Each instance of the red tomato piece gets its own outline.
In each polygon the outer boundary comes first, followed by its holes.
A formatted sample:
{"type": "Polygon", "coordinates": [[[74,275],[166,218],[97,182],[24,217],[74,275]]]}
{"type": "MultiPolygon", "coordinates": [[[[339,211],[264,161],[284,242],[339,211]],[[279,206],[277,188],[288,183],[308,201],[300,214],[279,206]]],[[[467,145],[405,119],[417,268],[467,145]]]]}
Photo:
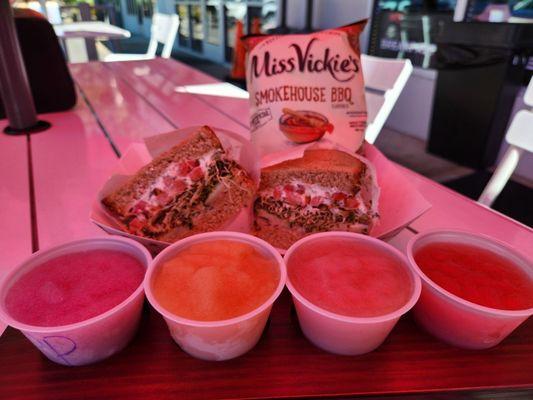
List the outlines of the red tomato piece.
{"type": "Polygon", "coordinates": [[[146,208],[148,204],[146,201],[142,200],[139,200],[134,206],[132,210],[133,213],[139,213],[146,209],[146,208]]]}
{"type": "Polygon", "coordinates": [[[197,181],[203,178],[204,174],[204,173],[201,167],[199,166],[192,169],[193,170],[189,173],[189,177],[194,181],[197,181]]]}
{"type": "Polygon", "coordinates": [[[165,192],[161,192],[154,198],[156,199],[158,203],[162,205],[167,203],[171,198],[169,194],[165,192]]]}
{"type": "Polygon", "coordinates": [[[176,191],[176,195],[179,194],[183,193],[187,188],[187,187],[186,183],[182,180],[175,180],[173,183],[172,188],[175,193],[176,191]]]}
{"type": "Polygon", "coordinates": [[[187,164],[191,167],[191,169],[200,165],[199,160],[186,160],[187,164]]]}
{"type": "Polygon", "coordinates": [[[303,194],[305,194],[305,187],[303,185],[299,184],[296,187],[296,193],[303,194]]]}
{"type": "Polygon", "coordinates": [[[295,188],[294,187],[293,185],[288,184],[286,185],[285,185],[283,189],[287,192],[293,192],[295,188]]]}
{"type": "Polygon", "coordinates": [[[192,169],[192,167],[187,163],[189,162],[185,161],[181,163],[180,163],[178,167],[178,171],[179,175],[184,176],[186,176],[192,169]]]}
{"type": "Polygon", "coordinates": [[[174,177],[168,176],[164,176],[163,179],[164,186],[168,188],[173,186],[175,179],[174,177]]]}
{"type": "Polygon", "coordinates": [[[319,206],[322,202],[322,197],[320,196],[313,196],[310,200],[310,205],[315,207],[319,206]]]}
{"type": "Polygon", "coordinates": [[[139,218],[134,218],[129,224],[130,231],[131,230],[136,231],[138,231],[143,228],[144,224],[139,218]]]}
{"type": "Polygon", "coordinates": [[[341,192],[337,192],[332,195],[333,202],[334,201],[338,201],[336,202],[345,201],[347,197],[347,195],[341,192]]]}
{"type": "Polygon", "coordinates": [[[359,201],[354,197],[348,197],[345,202],[345,207],[351,209],[357,209],[359,206],[359,201]]]}
{"type": "Polygon", "coordinates": [[[287,202],[294,205],[305,205],[305,199],[301,196],[293,192],[288,192],[286,195],[287,202]]]}
{"type": "Polygon", "coordinates": [[[282,191],[279,187],[275,187],[277,188],[274,188],[273,195],[274,199],[278,200],[281,199],[282,195],[282,191]]]}

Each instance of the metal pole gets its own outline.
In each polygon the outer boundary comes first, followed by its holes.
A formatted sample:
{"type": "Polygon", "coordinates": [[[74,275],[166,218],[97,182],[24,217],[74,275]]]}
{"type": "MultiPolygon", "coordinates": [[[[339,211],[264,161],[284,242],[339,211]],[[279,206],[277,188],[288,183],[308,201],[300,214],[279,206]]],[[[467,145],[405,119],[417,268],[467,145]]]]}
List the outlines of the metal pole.
{"type": "Polygon", "coordinates": [[[306,15],[306,22],[305,31],[308,32],[312,32],[313,9],[314,3],[313,5],[313,0],[307,0],[306,15]]]}
{"type": "Polygon", "coordinates": [[[287,28],[287,2],[286,0],[282,0],[281,3],[281,14],[280,29],[282,30],[286,30],[287,28]]]}
{"type": "Polygon", "coordinates": [[[13,15],[9,0],[0,0],[0,92],[2,96],[6,114],[11,128],[18,131],[35,126],[38,122],[35,108],[17,36],[13,15]]]}

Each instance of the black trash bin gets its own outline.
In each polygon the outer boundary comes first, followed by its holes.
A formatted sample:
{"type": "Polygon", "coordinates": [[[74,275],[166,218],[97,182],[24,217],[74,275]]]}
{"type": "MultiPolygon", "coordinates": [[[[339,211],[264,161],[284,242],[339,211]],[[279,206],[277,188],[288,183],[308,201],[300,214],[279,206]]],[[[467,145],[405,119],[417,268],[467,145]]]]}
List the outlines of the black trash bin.
{"type": "Polygon", "coordinates": [[[528,74],[526,67],[528,58],[533,54],[533,24],[502,24],[479,22],[461,22],[447,24],[437,39],[436,67],[438,71],[428,151],[464,165],[479,169],[494,165],[517,94],[526,81],[528,74]]]}

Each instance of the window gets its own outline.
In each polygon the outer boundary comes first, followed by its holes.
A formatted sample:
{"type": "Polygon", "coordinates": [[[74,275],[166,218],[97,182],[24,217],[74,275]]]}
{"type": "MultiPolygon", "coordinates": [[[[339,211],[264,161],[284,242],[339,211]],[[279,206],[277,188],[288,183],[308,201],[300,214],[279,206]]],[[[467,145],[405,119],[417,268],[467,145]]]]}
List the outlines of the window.
{"type": "MultiPolygon", "coordinates": [[[[276,0],[266,0],[259,3],[262,5],[258,6],[250,7],[250,16],[256,17],[260,19],[260,27],[262,32],[264,33],[271,29],[277,28],[277,10],[278,8],[276,0]]],[[[249,22],[253,24],[253,19],[249,22]]]]}
{"type": "Polygon", "coordinates": [[[136,0],[127,0],[126,7],[127,9],[127,13],[130,15],[136,15],[137,13],[137,5],[136,0]]]}
{"type": "Polygon", "coordinates": [[[410,59],[414,65],[430,68],[433,56],[436,51],[436,45],[434,40],[446,22],[452,22],[456,0],[443,0],[439,1],[429,0],[377,0],[375,4],[372,22],[369,52],[372,55],[391,58],[410,59]]]}
{"type": "Polygon", "coordinates": [[[153,5],[152,0],[142,0],[143,6],[143,12],[145,17],[151,18],[153,14],[153,5]]]}
{"type": "Polygon", "coordinates": [[[142,11],[143,16],[147,17],[151,17],[153,13],[153,5],[152,0],[126,0],[126,6],[128,15],[139,15],[139,10],[143,10],[142,11]]]}
{"type": "Polygon", "coordinates": [[[206,20],[207,38],[207,42],[214,45],[221,45],[221,39],[219,33],[220,24],[219,11],[220,9],[218,5],[206,5],[206,20]]]}
{"type": "Polygon", "coordinates": [[[190,21],[192,29],[192,42],[191,49],[202,52],[202,42],[204,38],[203,26],[202,11],[201,6],[197,5],[190,5],[189,8],[190,21]]]}
{"type": "Polygon", "coordinates": [[[506,1],[490,0],[469,0],[465,19],[468,21],[476,20],[476,21],[499,22],[517,22],[521,19],[523,23],[528,19],[533,19],[533,0],[510,0],[506,1]]]}
{"type": "Polygon", "coordinates": [[[179,24],[178,39],[180,46],[190,46],[189,41],[190,43],[190,32],[189,21],[188,6],[184,5],[176,5],[176,13],[178,14],[180,22],[179,24]]]}
{"type": "Polygon", "coordinates": [[[243,24],[243,34],[249,33],[254,23],[264,32],[269,29],[276,27],[277,0],[176,0],[176,12],[180,18],[180,23],[178,40],[179,45],[203,53],[203,42],[215,46],[224,46],[226,62],[232,60],[236,37],[236,23],[240,20],[243,24]]]}
{"type": "Polygon", "coordinates": [[[198,5],[199,1],[177,1],[176,8],[176,12],[180,19],[180,23],[178,33],[178,41],[180,46],[192,49],[201,53],[204,36],[203,32],[202,11],[202,7],[198,5]]]}
{"type": "Polygon", "coordinates": [[[236,34],[236,25],[237,21],[241,21],[244,25],[246,14],[246,5],[241,3],[235,2],[226,2],[224,6],[225,18],[225,32],[226,42],[225,57],[226,61],[231,61],[233,57],[233,50],[235,46],[236,34]]]}
{"type": "Polygon", "coordinates": [[[258,24],[259,28],[261,28],[262,22],[262,7],[253,6],[249,6],[251,7],[248,7],[247,22],[247,32],[249,33],[253,33],[252,28],[254,24],[258,24]]]}

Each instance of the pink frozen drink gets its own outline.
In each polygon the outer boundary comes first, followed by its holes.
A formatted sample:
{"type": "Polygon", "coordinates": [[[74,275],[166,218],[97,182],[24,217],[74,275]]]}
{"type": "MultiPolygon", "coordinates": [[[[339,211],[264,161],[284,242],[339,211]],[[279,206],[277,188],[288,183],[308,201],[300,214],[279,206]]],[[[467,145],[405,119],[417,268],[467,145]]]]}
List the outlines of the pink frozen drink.
{"type": "Polygon", "coordinates": [[[8,291],[5,300],[5,308],[12,318],[22,323],[35,326],[52,327],[72,324],[86,320],[99,315],[113,308],[129,297],[140,286],[146,269],[139,260],[130,254],[115,250],[94,249],[62,255],[44,262],[18,278],[8,291]]]}
{"type": "Polygon", "coordinates": [[[311,303],[323,309],[333,313],[351,317],[373,317],[388,314],[404,306],[410,298],[413,290],[412,285],[412,280],[406,271],[399,263],[398,259],[387,253],[378,251],[374,245],[341,238],[331,239],[325,238],[304,244],[293,253],[288,264],[288,273],[289,279],[296,290],[311,303]]]}
{"type": "Polygon", "coordinates": [[[419,298],[421,287],[420,280],[411,269],[405,256],[390,245],[378,239],[355,233],[331,231],[312,235],[300,240],[290,247],[285,256],[288,274],[287,286],[292,295],[301,329],[307,338],[318,347],[333,353],[347,355],[360,355],[376,349],[385,339],[401,316],[410,310],[419,298]]]}

